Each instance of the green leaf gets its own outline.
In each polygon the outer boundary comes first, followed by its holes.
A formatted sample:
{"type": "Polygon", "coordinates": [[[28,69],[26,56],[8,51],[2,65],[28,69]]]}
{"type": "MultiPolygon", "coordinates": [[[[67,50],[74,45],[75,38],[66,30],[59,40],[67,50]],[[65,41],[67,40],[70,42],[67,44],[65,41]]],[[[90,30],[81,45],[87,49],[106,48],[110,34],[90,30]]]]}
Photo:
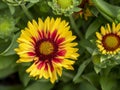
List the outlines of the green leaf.
{"type": "Polygon", "coordinates": [[[79,89],[72,84],[74,83],[69,83],[65,85],[63,83],[63,87],[61,87],[57,90],[77,90],[79,89]]]}
{"type": "Polygon", "coordinates": [[[100,83],[102,90],[116,90],[117,89],[116,86],[117,84],[116,79],[113,78],[109,76],[105,76],[104,78],[104,76],[100,78],[100,83]]]}
{"type": "Polygon", "coordinates": [[[79,44],[81,46],[85,48],[88,52],[92,54],[95,48],[95,44],[94,46],[89,40],[84,39],[80,41],[79,44]]]}
{"type": "Polygon", "coordinates": [[[4,56],[1,56],[0,54],[0,70],[3,69],[4,69],[14,64],[15,64],[16,61],[18,57],[17,55],[4,56]]]}
{"type": "MultiPolygon", "coordinates": [[[[0,79],[2,79],[17,71],[17,68],[15,67],[15,63],[14,65],[8,67],[4,69],[0,70],[0,79]]],[[[1,90],[1,89],[0,88],[0,90],[1,90]]]]}
{"type": "Polygon", "coordinates": [[[117,16],[117,20],[120,21],[120,11],[117,16]]]}
{"type": "Polygon", "coordinates": [[[32,3],[36,3],[40,1],[38,0],[26,0],[32,3]]]}
{"type": "Polygon", "coordinates": [[[96,66],[95,64],[94,69],[97,74],[101,71],[101,68],[96,66]]]}
{"type": "Polygon", "coordinates": [[[99,90],[97,89],[96,88],[96,87],[87,82],[83,82],[80,84],[80,88],[77,90],[99,90]]]}
{"type": "Polygon", "coordinates": [[[98,17],[99,12],[95,7],[91,7],[90,10],[94,16],[98,17]]]}
{"type": "Polygon", "coordinates": [[[91,23],[90,26],[89,26],[85,35],[86,40],[87,39],[92,35],[94,34],[92,33],[95,33],[101,25],[102,23],[100,19],[96,19],[93,23],[92,21],[92,25],[91,23]]]}
{"type": "Polygon", "coordinates": [[[98,87],[99,85],[99,75],[94,72],[90,72],[90,73],[83,75],[82,76],[83,79],[88,81],[92,86],[94,86],[98,87]]]}
{"type": "Polygon", "coordinates": [[[76,7],[74,8],[73,9],[74,12],[78,12],[83,9],[76,7]]]}
{"type": "Polygon", "coordinates": [[[77,82],[78,78],[80,77],[84,70],[91,61],[91,59],[89,59],[85,61],[79,66],[77,73],[73,79],[74,82],[77,82]]]}
{"type": "Polygon", "coordinates": [[[6,85],[0,85],[0,90],[24,90],[22,86],[20,85],[14,85],[10,86],[6,85]]]}
{"type": "Polygon", "coordinates": [[[112,22],[115,20],[113,18],[107,15],[100,10],[99,10],[100,12],[103,16],[104,17],[109,21],[112,22]]]}
{"type": "Polygon", "coordinates": [[[51,89],[53,86],[54,85],[49,82],[39,82],[37,81],[33,83],[32,84],[25,88],[25,90],[51,90],[51,89]]]}
{"type": "Polygon", "coordinates": [[[6,56],[15,54],[15,53],[14,49],[18,46],[17,39],[18,38],[20,33],[19,33],[15,35],[14,35],[10,45],[9,45],[7,49],[3,51],[0,55],[6,56]]]}
{"type": "Polygon", "coordinates": [[[26,68],[20,65],[19,70],[19,75],[20,81],[24,84],[22,85],[27,86],[30,80],[30,77],[29,76],[26,72],[26,68]]]}
{"type": "Polygon", "coordinates": [[[103,0],[92,0],[92,1],[97,8],[102,15],[103,13],[103,17],[104,15],[106,19],[106,15],[108,20],[108,17],[113,19],[114,20],[117,16],[119,12],[120,7],[113,5],[108,3],[103,0]]]}
{"type": "Polygon", "coordinates": [[[15,7],[11,5],[9,5],[10,13],[13,15],[15,12],[15,7]]]}

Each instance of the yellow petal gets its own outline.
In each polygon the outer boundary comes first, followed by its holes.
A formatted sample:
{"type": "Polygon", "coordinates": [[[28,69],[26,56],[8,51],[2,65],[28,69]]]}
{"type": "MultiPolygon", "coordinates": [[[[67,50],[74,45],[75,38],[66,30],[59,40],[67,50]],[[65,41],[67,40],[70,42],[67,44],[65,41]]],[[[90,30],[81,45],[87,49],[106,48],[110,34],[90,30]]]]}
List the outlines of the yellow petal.
{"type": "Polygon", "coordinates": [[[43,23],[42,19],[38,18],[38,28],[40,31],[45,29],[42,28],[44,27],[44,23],[43,23]]]}
{"type": "Polygon", "coordinates": [[[39,71],[39,76],[38,74],[39,78],[41,78],[45,75],[43,74],[44,72],[44,65],[39,71]]]}
{"type": "Polygon", "coordinates": [[[105,28],[103,27],[101,27],[101,31],[102,35],[105,35],[106,33],[105,28]]]}
{"type": "Polygon", "coordinates": [[[58,27],[61,21],[61,18],[57,18],[54,23],[52,27],[51,26],[51,30],[58,30],[58,27]]]}
{"type": "Polygon", "coordinates": [[[51,83],[52,83],[56,82],[54,81],[57,80],[56,70],[55,69],[52,73],[52,77],[50,77],[50,79],[51,83]]]}
{"type": "Polygon", "coordinates": [[[56,70],[59,76],[62,76],[62,68],[60,67],[59,66],[56,70]]]}
{"type": "MultiPolygon", "coordinates": [[[[25,28],[25,31],[31,32],[29,33],[33,36],[31,37],[38,38],[38,28],[35,26],[30,22],[28,22],[28,28],[25,28]]],[[[34,21],[33,21],[34,23],[36,22],[34,21]]]]}
{"type": "Polygon", "coordinates": [[[20,38],[21,38],[25,39],[29,41],[33,41],[31,38],[32,34],[31,36],[30,32],[26,31],[24,31],[28,28],[24,28],[26,29],[21,31],[22,35],[21,33],[20,38]]]}
{"type": "Polygon", "coordinates": [[[49,74],[47,70],[42,70],[44,71],[40,74],[43,74],[43,76],[46,80],[47,79],[49,78],[49,74]]]}
{"type": "Polygon", "coordinates": [[[106,50],[104,50],[103,49],[102,54],[106,54],[106,50]]]}
{"type": "Polygon", "coordinates": [[[116,27],[116,31],[117,33],[120,29],[120,22],[116,27]]]}
{"type": "Polygon", "coordinates": [[[104,50],[104,47],[102,45],[98,44],[97,47],[98,47],[100,51],[104,50]]]}
{"type": "Polygon", "coordinates": [[[33,63],[26,71],[27,73],[31,72],[31,70],[35,68],[35,64],[33,63]]]}
{"type": "Polygon", "coordinates": [[[102,35],[100,33],[96,32],[96,35],[99,40],[102,40],[102,35]]]}
{"type": "Polygon", "coordinates": [[[75,62],[70,60],[64,59],[62,63],[62,66],[67,69],[74,70],[74,69],[71,65],[75,64],[73,63],[75,62]]]}
{"type": "Polygon", "coordinates": [[[97,43],[101,44],[101,41],[100,40],[96,40],[97,43]]]}
{"type": "Polygon", "coordinates": [[[48,73],[50,77],[52,77],[52,73],[50,67],[50,66],[47,62],[48,69],[48,73]]]}
{"type": "Polygon", "coordinates": [[[113,21],[112,26],[112,30],[114,34],[116,31],[115,24],[113,21]]]}
{"type": "Polygon", "coordinates": [[[109,24],[107,24],[107,28],[109,33],[111,33],[111,29],[109,24]]]}
{"type": "Polygon", "coordinates": [[[20,58],[20,59],[15,62],[18,63],[25,62],[29,62],[33,61],[33,58],[20,58]]]}
{"type": "Polygon", "coordinates": [[[47,17],[44,23],[44,29],[45,31],[50,30],[50,26],[51,28],[50,23],[50,17],[47,17]]]}

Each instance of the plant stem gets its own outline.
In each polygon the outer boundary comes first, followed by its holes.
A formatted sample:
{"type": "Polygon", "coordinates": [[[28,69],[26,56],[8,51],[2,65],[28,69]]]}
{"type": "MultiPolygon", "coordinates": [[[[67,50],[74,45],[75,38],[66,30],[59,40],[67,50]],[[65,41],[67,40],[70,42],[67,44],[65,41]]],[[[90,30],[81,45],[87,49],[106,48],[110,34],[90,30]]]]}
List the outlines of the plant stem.
{"type": "Polygon", "coordinates": [[[28,19],[32,20],[34,18],[32,16],[25,5],[23,4],[21,4],[21,8],[22,8],[25,14],[28,18],[28,19]]]}
{"type": "Polygon", "coordinates": [[[75,32],[80,39],[83,39],[83,35],[82,34],[79,30],[71,14],[69,17],[69,18],[72,26],[75,32]]]}

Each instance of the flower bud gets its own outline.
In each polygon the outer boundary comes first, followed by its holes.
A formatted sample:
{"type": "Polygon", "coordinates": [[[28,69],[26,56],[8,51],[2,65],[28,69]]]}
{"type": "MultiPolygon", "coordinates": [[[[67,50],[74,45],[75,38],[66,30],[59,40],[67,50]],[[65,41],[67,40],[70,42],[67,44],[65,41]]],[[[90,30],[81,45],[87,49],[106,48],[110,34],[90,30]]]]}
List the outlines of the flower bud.
{"type": "Polygon", "coordinates": [[[64,14],[66,16],[68,16],[74,12],[78,12],[80,9],[81,8],[77,7],[79,4],[80,3],[79,0],[52,0],[52,2],[48,2],[48,5],[52,8],[54,13],[59,15],[64,14]]]}

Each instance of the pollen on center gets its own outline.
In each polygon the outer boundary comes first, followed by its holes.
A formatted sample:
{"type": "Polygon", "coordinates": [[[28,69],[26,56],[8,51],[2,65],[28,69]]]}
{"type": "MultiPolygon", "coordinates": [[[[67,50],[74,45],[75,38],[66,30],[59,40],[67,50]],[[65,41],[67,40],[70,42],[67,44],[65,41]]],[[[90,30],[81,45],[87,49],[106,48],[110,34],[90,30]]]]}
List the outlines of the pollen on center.
{"type": "Polygon", "coordinates": [[[48,55],[52,53],[54,51],[54,47],[52,43],[48,41],[43,41],[40,45],[39,47],[40,53],[44,55],[48,55]]]}
{"type": "Polygon", "coordinates": [[[103,43],[105,44],[105,48],[111,51],[111,50],[115,50],[116,49],[120,46],[119,37],[114,35],[108,35],[104,37],[103,43]]]}

